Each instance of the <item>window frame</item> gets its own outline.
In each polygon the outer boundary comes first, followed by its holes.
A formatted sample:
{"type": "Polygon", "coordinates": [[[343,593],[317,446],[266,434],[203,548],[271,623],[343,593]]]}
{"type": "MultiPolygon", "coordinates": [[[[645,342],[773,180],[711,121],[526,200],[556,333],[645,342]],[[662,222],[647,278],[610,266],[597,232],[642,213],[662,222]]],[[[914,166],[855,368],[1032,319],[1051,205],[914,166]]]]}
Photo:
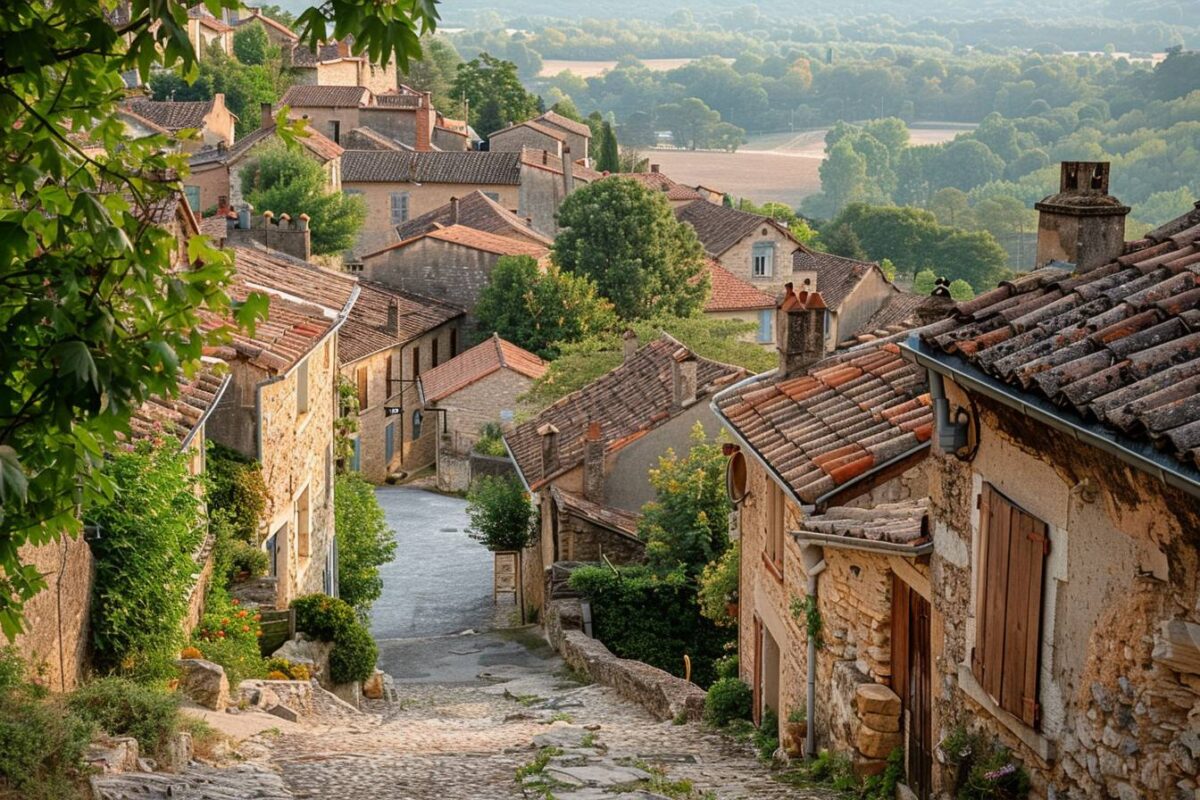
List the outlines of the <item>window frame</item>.
{"type": "Polygon", "coordinates": [[[751,260],[751,277],[756,278],[772,278],[774,273],[773,267],[775,247],[774,242],[755,242],[752,247],[751,260]],[[762,269],[760,272],[758,264],[760,257],[762,261],[762,269]]]}
{"type": "Polygon", "coordinates": [[[391,192],[389,196],[389,206],[391,225],[397,225],[409,220],[411,203],[410,196],[410,192],[403,191],[401,192],[391,192]]]}
{"type": "Polygon", "coordinates": [[[786,497],[781,487],[774,481],[768,478],[765,507],[766,521],[765,529],[766,539],[764,543],[763,560],[779,580],[782,576],[786,536],[786,497]]]}
{"type": "Polygon", "coordinates": [[[761,344],[771,344],[774,338],[773,309],[763,309],[759,311],[759,317],[758,322],[759,326],[756,337],[756,343],[761,344]]]}
{"type": "Polygon", "coordinates": [[[297,417],[300,418],[307,414],[309,410],[309,386],[310,382],[309,377],[309,359],[306,357],[298,364],[296,372],[296,405],[297,417]]]}

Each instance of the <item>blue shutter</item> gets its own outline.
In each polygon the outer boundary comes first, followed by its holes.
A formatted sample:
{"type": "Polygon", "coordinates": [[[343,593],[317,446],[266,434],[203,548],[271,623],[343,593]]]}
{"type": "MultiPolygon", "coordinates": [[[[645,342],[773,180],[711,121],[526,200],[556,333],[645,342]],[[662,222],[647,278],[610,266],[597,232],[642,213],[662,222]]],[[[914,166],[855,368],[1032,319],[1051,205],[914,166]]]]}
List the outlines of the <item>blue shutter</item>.
{"type": "Polygon", "coordinates": [[[385,428],[385,459],[389,466],[394,454],[394,423],[389,423],[385,428]]]}
{"type": "Polygon", "coordinates": [[[201,213],[200,202],[201,204],[201,187],[194,185],[185,185],[184,190],[187,201],[191,211],[195,214],[201,213]]]}
{"type": "Polygon", "coordinates": [[[759,326],[757,338],[758,343],[770,343],[772,340],[772,310],[765,309],[759,311],[759,326]]]}
{"type": "Polygon", "coordinates": [[[361,470],[361,439],[356,437],[353,441],[353,451],[350,468],[356,472],[361,470]]]}

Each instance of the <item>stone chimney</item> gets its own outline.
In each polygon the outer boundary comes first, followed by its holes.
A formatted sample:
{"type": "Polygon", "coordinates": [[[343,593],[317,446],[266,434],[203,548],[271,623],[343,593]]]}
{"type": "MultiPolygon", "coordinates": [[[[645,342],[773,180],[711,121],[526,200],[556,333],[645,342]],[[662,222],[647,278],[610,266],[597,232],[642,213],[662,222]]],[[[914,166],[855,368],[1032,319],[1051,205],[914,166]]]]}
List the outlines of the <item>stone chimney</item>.
{"type": "Polygon", "coordinates": [[[557,471],[559,463],[559,449],[558,442],[559,430],[552,423],[547,423],[536,429],[541,439],[542,475],[543,479],[557,471]]]}
{"type": "Polygon", "coordinates": [[[386,332],[392,335],[398,335],[399,308],[397,299],[390,297],[387,311],[386,332]]]}
{"type": "Polygon", "coordinates": [[[819,292],[801,292],[798,296],[793,290],[793,283],[785,284],[785,294],[777,312],[777,347],[779,354],[778,378],[783,379],[791,378],[801,374],[825,355],[825,325],[828,308],[819,292]]]}
{"type": "Polygon", "coordinates": [[[433,124],[432,113],[432,100],[431,93],[425,91],[419,100],[415,115],[415,131],[414,150],[425,152],[432,150],[431,138],[433,124]]]}
{"type": "Polygon", "coordinates": [[[601,424],[597,421],[591,421],[587,428],[584,441],[584,477],[583,492],[586,499],[592,502],[600,504],[605,503],[605,443],[602,438],[601,431],[601,424]]]}
{"type": "Polygon", "coordinates": [[[254,215],[252,207],[245,203],[238,212],[237,226],[231,226],[227,232],[227,244],[232,245],[256,242],[270,249],[279,251],[295,258],[307,261],[311,258],[311,232],[309,226],[309,216],[303,213],[297,216],[293,225],[292,217],[286,213],[281,214],[277,221],[273,211],[265,210],[262,215],[254,215]]]}
{"type": "Polygon", "coordinates": [[[562,153],[563,180],[564,198],[572,193],[574,187],[573,164],[569,147],[564,147],[562,153]]]}
{"type": "Polygon", "coordinates": [[[660,165],[653,163],[649,165],[650,173],[655,174],[660,173],[660,165]]]}
{"type": "Polygon", "coordinates": [[[671,365],[672,389],[672,411],[676,412],[693,405],[696,401],[697,387],[697,363],[696,356],[685,347],[681,347],[673,353],[671,365]]]}
{"type": "Polygon", "coordinates": [[[1040,268],[1053,261],[1073,263],[1077,272],[1085,272],[1111,262],[1123,253],[1125,234],[1125,218],[1131,210],[1109,194],[1110,162],[1061,162],[1060,191],[1035,204],[1035,208],[1039,211],[1036,267],[1040,268]]]}
{"type": "Polygon", "coordinates": [[[639,348],[639,342],[636,332],[631,328],[627,328],[623,334],[623,360],[627,362],[632,358],[639,348]]]}
{"type": "Polygon", "coordinates": [[[454,225],[458,224],[459,218],[459,198],[451,196],[450,201],[450,225],[454,225]]]}
{"type": "Polygon", "coordinates": [[[260,105],[260,128],[268,128],[273,127],[275,123],[272,111],[272,104],[268,102],[262,102],[260,105]]]}

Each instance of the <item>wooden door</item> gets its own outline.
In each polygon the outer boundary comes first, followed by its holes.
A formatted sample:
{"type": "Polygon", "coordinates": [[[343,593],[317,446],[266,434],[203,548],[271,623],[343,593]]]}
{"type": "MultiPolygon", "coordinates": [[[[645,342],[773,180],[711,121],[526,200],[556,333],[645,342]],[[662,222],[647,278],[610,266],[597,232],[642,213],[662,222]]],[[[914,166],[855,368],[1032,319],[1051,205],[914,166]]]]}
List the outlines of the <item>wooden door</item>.
{"type": "Polygon", "coordinates": [[[892,641],[892,684],[902,703],[902,728],[906,733],[906,762],[907,784],[921,800],[927,800],[931,795],[932,755],[932,674],[930,639],[930,603],[898,577],[893,575],[892,641]]]}

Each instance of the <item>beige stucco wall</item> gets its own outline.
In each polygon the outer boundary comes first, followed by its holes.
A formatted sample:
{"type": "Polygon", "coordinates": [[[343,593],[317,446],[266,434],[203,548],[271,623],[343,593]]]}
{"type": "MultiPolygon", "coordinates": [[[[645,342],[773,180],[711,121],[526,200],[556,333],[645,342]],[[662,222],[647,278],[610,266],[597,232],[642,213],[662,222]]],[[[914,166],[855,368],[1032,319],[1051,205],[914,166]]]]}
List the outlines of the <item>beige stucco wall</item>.
{"type": "Polygon", "coordinates": [[[475,441],[482,426],[490,421],[502,425],[502,411],[511,411],[514,417],[522,411],[522,405],[517,399],[529,390],[533,381],[527,377],[507,368],[502,368],[434,403],[437,407],[446,410],[447,435],[452,441],[466,443],[475,441]]]}
{"type": "Polygon", "coordinates": [[[316,68],[317,76],[317,85],[328,86],[358,86],[359,73],[358,64],[355,60],[342,60],[319,63],[316,68]]]}
{"type": "Polygon", "coordinates": [[[69,691],[79,684],[88,663],[88,637],[91,594],[94,572],[91,552],[83,536],[61,539],[39,546],[28,545],[19,549],[21,561],[34,567],[45,577],[48,587],[27,602],[24,609],[25,633],[18,635],[13,643],[32,668],[41,674],[46,686],[54,691],[69,691]]]}
{"type": "Polygon", "coordinates": [[[289,110],[289,119],[307,119],[310,126],[328,138],[338,141],[341,135],[361,125],[359,108],[355,107],[332,108],[320,107],[294,107],[289,110]],[[340,123],[338,136],[335,137],[332,123],[335,119],[340,123]]]}
{"type": "Polygon", "coordinates": [[[492,269],[501,256],[436,239],[424,238],[406,246],[383,252],[372,258],[364,259],[363,277],[400,289],[413,292],[464,308],[470,313],[487,283],[492,269]]]}
{"type": "MultiPolygon", "coordinates": [[[[1200,675],[1182,676],[1157,664],[1151,655],[1161,622],[1174,618],[1200,623],[1198,536],[1200,532],[1200,503],[1101,453],[978,396],[982,427],[977,456],[968,464],[935,451],[936,474],[931,489],[937,547],[932,560],[934,605],[946,618],[946,656],[938,665],[946,689],[936,697],[945,722],[935,739],[959,721],[1000,736],[1034,775],[1034,797],[1050,795],[1168,797],[1180,787],[1196,790],[1195,773],[1179,757],[1182,732],[1200,720],[1200,675]],[[975,598],[980,530],[976,499],[985,481],[1049,526],[1050,548],[1044,567],[1038,701],[1043,711],[1038,732],[991,706],[975,687],[968,663],[975,633],[975,598]]],[[[953,384],[947,384],[952,404],[964,405],[966,396],[953,384]]]]}
{"type": "Polygon", "coordinates": [[[538,150],[544,150],[556,156],[562,156],[563,141],[547,135],[527,126],[520,126],[494,133],[489,139],[489,149],[496,152],[519,151],[524,147],[538,150]]]}
{"type": "Polygon", "coordinates": [[[231,191],[228,168],[224,165],[218,163],[195,168],[184,181],[185,186],[198,186],[200,190],[200,208],[192,210],[198,217],[202,211],[217,208],[220,196],[229,197],[231,191]]]}
{"type": "Polygon", "coordinates": [[[231,147],[235,141],[235,117],[222,102],[218,103],[214,102],[213,108],[205,118],[201,132],[201,139],[204,146],[214,147],[221,143],[231,147]]]}
{"type": "Polygon", "coordinates": [[[725,269],[770,295],[774,296],[782,292],[783,285],[792,280],[792,254],[797,248],[796,244],[777,228],[772,225],[764,223],[717,257],[718,261],[725,269]],[[773,242],[775,246],[772,275],[768,277],[753,277],[752,263],[753,245],[759,242],[773,242]]]}
{"type": "Polygon", "coordinates": [[[395,226],[391,219],[390,197],[393,192],[409,192],[409,219],[414,218],[449,203],[452,197],[462,197],[476,190],[496,195],[496,201],[506,208],[517,209],[520,203],[520,188],[514,185],[464,184],[438,184],[426,183],[419,186],[409,182],[385,183],[362,183],[343,181],[343,190],[360,191],[367,205],[368,214],[360,233],[356,250],[361,254],[369,254],[396,242],[395,226]]]}

